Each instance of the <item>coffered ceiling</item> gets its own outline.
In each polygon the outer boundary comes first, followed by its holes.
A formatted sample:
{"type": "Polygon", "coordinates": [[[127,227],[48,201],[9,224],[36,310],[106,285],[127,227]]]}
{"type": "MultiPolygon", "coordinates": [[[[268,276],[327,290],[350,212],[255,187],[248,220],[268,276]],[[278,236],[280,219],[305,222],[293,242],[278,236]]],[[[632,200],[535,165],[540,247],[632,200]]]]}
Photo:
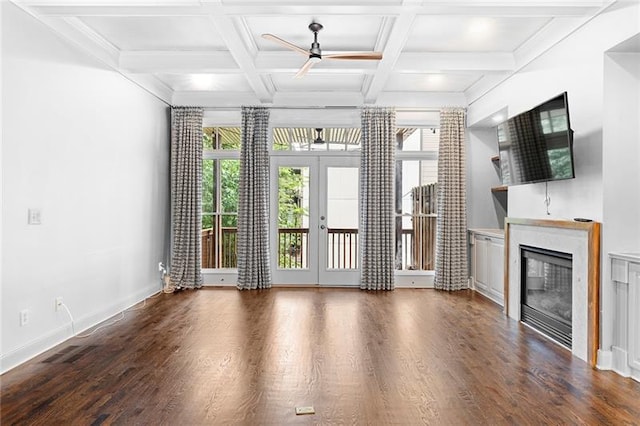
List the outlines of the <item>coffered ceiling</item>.
{"type": "Polygon", "coordinates": [[[263,1],[253,0],[14,0],[17,4],[67,39],[167,102],[176,105],[233,106],[254,104],[324,106],[375,104],[411,107],[438,107],[444,105],[467,105],[585,23],[612,1],[592,0],[368,0],[263,1]],[[324,27],[318,37],[324,55],[347,51],[379,51],[384,55],[381,61],[325,60],[317,64],[302,78],[293,77],[306,60],[304,56],[260,36],[269,32],[308,51],[314,38],[307,25],[319,21],[324,27]]]}

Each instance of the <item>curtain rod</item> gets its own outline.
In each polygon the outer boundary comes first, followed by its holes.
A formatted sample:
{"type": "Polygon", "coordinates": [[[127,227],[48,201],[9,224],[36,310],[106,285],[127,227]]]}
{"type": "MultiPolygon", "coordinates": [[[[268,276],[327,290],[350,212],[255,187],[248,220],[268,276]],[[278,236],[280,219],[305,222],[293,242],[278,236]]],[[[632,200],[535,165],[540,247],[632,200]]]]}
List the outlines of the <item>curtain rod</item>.
{"type": "MultiPolygon", "coordinates": [[[[364,106],[264,106],[267,108],[275,110],[324,110],[328,111],[335,110],[359,110],[366,107],[364,106]]],[[[389,108],[393,108],[397,111],[402,112],[439,112],[440,108],[428,108],[406,107],[386,107],[389,108]]],[[[233,111],[240,110],[242,107],[202,107],[206,111],[233,111]]]]}

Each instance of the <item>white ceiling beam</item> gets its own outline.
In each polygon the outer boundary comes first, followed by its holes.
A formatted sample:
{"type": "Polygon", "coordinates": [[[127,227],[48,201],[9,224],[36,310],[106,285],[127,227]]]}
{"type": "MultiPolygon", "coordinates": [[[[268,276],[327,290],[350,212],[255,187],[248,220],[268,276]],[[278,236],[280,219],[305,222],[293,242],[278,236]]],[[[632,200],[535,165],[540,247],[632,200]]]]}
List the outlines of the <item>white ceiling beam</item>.
{"type": "MultiPolygon", "coordinates": [[[[298,92],[278,93],[274,95],[273,103],[268,104],[273,106],[302,107],[316,107],[330,110],[331,107],[360,106],[364,105],[364,98],[360,92],[350,92],[332,93],[312,91],[298,92]]],[[[384,92],[379,97],[377,105],[393,105],[399,109],[406,108],[428,108],[436,110],[444,105],[465,107],[467,103],[464,94],[451,92],[384,92]]],[[[173,94],[172,105],[237,108],[243,105],[251,105],[259,102],[253,93],[194,91],[178,91],[173,94]]]]}
{"type": "Polygon", "coordinates": [[[259,104],[260,101],[255,94],[250,92],[198,91],[177,91],[173,93],[172,101],[172,105],[194,106],[211,107],[239,107],[245,105],[252,105],[259,104]]]}
{"type": "Polygon", "coordinates": [[[467,107],[467,102],[463,93],[457,92],[395,92],[385,91],[378,96],[376,104],[383,106],[388,106],[392,105],[398,108],[421,108],[438,109],[444,106],[454,106],[467,107]]]}
{"type": "Polygon", "coordinates": [[[550,21],[540,30],[527,40],[514,52],[514,57],[518,68],[536,58],[582,25],[591,18],[581,17],[579,18],[557,18],[550,21]]]}
{"type": "Polygon", "coordinates": [[[139,73],[239,73],[241,71],[230,52],[224,51],[211,51],[207,52],[189,51],[149,51],[139,52],[127,51],[120,54],[119,60],[120,68],[125,71],[139,73]]]}
{"type": "Polygon", "coordinates": [[[470,71],[499,72],[503,71],[514,70],[516,65],[513,54],[506,52],[479,53],[456,52],[427,52],[423,53],[413,52],[400,53],[394,69],[395,72],[418,73],[428,73],[470,71]]]}
{"type": "MultiPolygon", "coordinates": [[[[415,12],[415,8],[405,7],[404,11],[394,21],[383,51],[383,58],[380,62],[376,74],[365,82],[364,93],[365,102],[374,104],[378,96],[383,89],[394,68],[402,50],[411,31],[413,22],[416,16],[415,12]]],[[[410,0],[405,0],[404,5],[409,4],[410,0]]]]}
{"type": "Polygon", "coordinates": [[[498,85],[510,76],[512,72],[507,72],[503,73],[487,74],[480,79],[468,88],[465,91],[465,96],[469,104],[473,102],[480,97],[498,85]]]}
{"type": "Polygon", "coordinates": [[[253,56],[248,50],[238,29],[234,23],[233,18],[218,13],[211,16],[210,18],[215,25],[235,61],[245,75],[249,84],[253,90],[256,96],[262,103],[271,102],[272,96],[273,88],[267,87],[266,80],[258,72],[254,64],[254,60],[253,56]]]}
{"type": "MultiPolygon", "coordinates": [[[[206,52],[190,51],[151,51],[137,52],[129,51],[120,53],[119,64],[122,71],[140,73],[237,73],[242,71],[230,53],[225,51],[210,51],[206,52]]],[[[439,73],[473,71],[500,72],[514,70],[516,65],[513,54],[505,52],[484,53],[450,52],[405,52],[398,56],[393,72],[406,73],[439,73]]],[[[296,73],[305,60],[304,56],[289,52],[258,52],[255,58],[255,69],[258,74],[277,73],[296,73]]],[[[312,73],[325,74],[373,74],[378,70],[379,61],[339,61],[325,60],[312,69],[312,73]]]]}
{"type": "MultiPolygon", "coordinates": [[[[258,52],[255,59],[255,65],[259,72],[264,73],[296,73],[308,58],[294,52],[258,52]]],[[[372,74],[376,72],[377,66],[377,61],[359,60],[352,61],[344,60],[335,60],[323,59],[320,63],[315,65],[310,72],[315,73],[337,73],[360,74],[372,74]]],[[[323,55],[333,54],[338,52],[323,51],[323,55]]]]}
{"type": "MultiPolygon", "coordinates": [[[[184,5],[164,4],[152,1],[143,4],[138,0],[134,6],[122,1],[101,2],[92,6],[82,2],[56,2],[16,0],[16,3],[30,7],[39,14],[59,17],[74,16],[199,16],[218,13],[228,16],[242,16],[255,15],[266,16],[299,15],[318,16],[323,15],[396,16],[402,14],[407,5],[374,5],[363,3],[351,4],[347,3],[326,5],[309,3],[304,5],[274,2],[238,4],[222,4],[217,0],[211,3],[205,2],[190,2],[184,5]]],[[[452,0],[445,2],[416,4],[415,14],[442,15],[506,16],[517,17],[586,16],[603,7],[609,1],[599,0],[555,1],[489,1],[452,0]]]]}
{"type": "Polygon", "coordinates": [[[350,106],[363,104],[363,97],[361,92],[343,92],[311,91],[299,91],[295,92],[279,92],[274,95],[273,105],[300,106],[317,106],[321,107],[334,106],[350,106]]]}

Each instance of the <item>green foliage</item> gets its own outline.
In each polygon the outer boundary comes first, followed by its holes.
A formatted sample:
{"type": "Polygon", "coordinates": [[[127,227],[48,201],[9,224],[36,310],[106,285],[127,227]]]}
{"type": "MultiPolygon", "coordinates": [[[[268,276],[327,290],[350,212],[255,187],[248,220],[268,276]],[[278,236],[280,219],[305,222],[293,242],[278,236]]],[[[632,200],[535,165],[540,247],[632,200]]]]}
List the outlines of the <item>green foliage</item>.
{"type": "Polygon", "coordinates": [[[203,150],[205,151],[212,150],[214,149],[215,129],[216,128],[204,128],[203,131],[203,150]]]}
{"type": "Polygon", "coordinates": [[[241,132],[240,128],[230,128],[208,127],[203,129],[203,150],[208,151],[221,149],[224,150],[240,150],[241,144],[241,132]]]}
{"type": "Polygon", "coordinates": [[[279,228],[300,228],[302,225],[302,218],[308,213],[306,209],[302,207],[303,187],[308,184],[308,178],[304,177],[300,168],[286,167],[279,167],[279,195],[278,224],[279,228]]]}
{"type": "Polygon", "coordinates": [[[202,209],[203,213],[202,224],[202,229],[209,229],[213,227],[213,216],[205,214],[215,212],[216,187],[214,184],[214,180],[216,164],[216,160],[203,160],[202,187],[202,209]]]}
{"type": "MultiPolygon", "coordinates": [[[[238,208],[239,180],[240,173],[239,160],[230,160],[220,160],[221,176],[221,205],[223,213],[236,213],[238,208]]],[[[222,215],[222,227],[237,227],[237,216],[233,215],[222,215]]]]}
{"type": "MultiPolygon", "coordinates": [[[[302,205],[304,187],[308,185],[308,177],[303,175],[301,168],[287,167],[279,167],[279,184],[278,225],[279,229],[301,228],[303,225],[303,217],[308,216],[308,211],[302,205]]],[[[296,232],[292,234],[283,234],[278,242],[279,266],[287,268],[298,268],[302,267],[302,256],[301,252],[303,244],[303,234],[296,232]]]]}

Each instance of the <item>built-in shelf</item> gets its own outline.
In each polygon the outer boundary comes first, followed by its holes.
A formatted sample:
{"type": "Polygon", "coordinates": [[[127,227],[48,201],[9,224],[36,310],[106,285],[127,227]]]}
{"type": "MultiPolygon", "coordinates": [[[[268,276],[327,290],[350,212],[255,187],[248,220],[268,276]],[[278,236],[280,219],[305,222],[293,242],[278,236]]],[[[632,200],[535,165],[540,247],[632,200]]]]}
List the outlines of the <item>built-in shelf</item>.
{"type": "MultiPolygon", "coordinates": [[[[499,221],[502,222],[507,215],[508,203],[508,187],[505,185],[499,185],[491,188],[491,192],[494,200],[494,204],[499,221]]],[[[498,176],[501,178],[502,173],[499,154],[494,156],[490,158],[493,165],[498,176]]]]}

